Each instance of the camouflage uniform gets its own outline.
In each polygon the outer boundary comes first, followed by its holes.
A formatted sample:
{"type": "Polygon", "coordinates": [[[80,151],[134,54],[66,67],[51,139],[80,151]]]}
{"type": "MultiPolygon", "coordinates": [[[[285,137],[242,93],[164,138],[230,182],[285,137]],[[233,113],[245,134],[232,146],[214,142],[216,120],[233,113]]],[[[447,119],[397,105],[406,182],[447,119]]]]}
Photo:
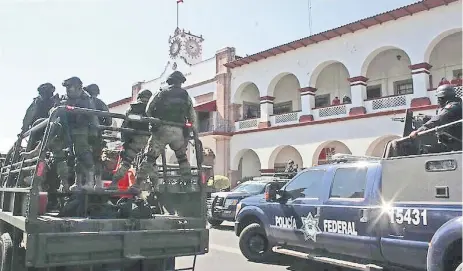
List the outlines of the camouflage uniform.
{"type": "MultiPolygon", "coordinates": [[[[44,83],[38,87],[39,96],[35,98],[31,104],[28,108],[24,117],[22,126],[21,133],[23,133],[32,128],[33,124],[39,119],[44,119],[49,117],[49,112],[58,101],[58,94],[53,95],[55,88],[52,84],[48,83],[44,83]]],[[[35,148],[43,136],[43,133],[36,133],[32,134],[29,141],[33,142],[30,145],[31,149],[35,148]]]]}
{"type": "MultiPolygon", "coordinates": [[[[117,189],[117,184],[120,179],[124,177],[125,174],[131,167],[138,154],[143,150],[148,140],[148,136],[143,135],[131,134],[121,132],[121,138],[123,142],[123,150],[120,155],[121,157],[121,162],[119,167],[113,176],[111,185],[108,187],[111,189],[117,189]]],[[[151,91],[147,90],[143,90],[137,94],[137,102],[131,104],[125,115],[136,115],[146,117],[146,107],[148,102],[152,95],[151,91]]],[[[142,131],[149,131],[149,124],[140,122],[132,121],[126,119],[122,124],[121,128],[130,128],[142,131]]]]}
{"type": "MultiPolygon", "coordinates": [[[[161,125],[151,125],[151,135],[144,152],[144,156],[137,174],[136,182],[138,186],[149,176],[152,183],[156,186],[157,178],[157,170],[155,166],[156,160],[167,145],[174,151],[179,164],[180,174],[186,179],[191,176],[191,169],[186,155],[188,139],[184,128],[175,126],[161,125]]],[[[164,121],[168,121],[183,124],[188,120],[194,124],[196,119],[196,115],[193,107],[193,103],[186,90],[181,88],[181,84],[187,81],[181,72],[175,71],[167,79],[168,87],[159,91],[151,97],[146,110],[147,116],[157,118],[164,121]]]]}
{"type": "MultiPolygon", "coordinates": [[[[95,170],[95,187],[102,187],[102,181],[101,177],[103,169],[101,159],[102,151],[105,146],[105,141],[103,140],[101,131],[97,129],[91,129],[89,136],[89,140],[91,147],[92,145],[93,153],[92,151],[95,170]]],[[[104,111],[109,112],[109,108],[102,100],[98,98],[100,91],[99,86],[95,84],[91,84],[83,88],[90,96],[94,106],[96,110],[104,111]]],[[[110,126],[112,125],[112,118],[108,117],[99,117],[99,125],[110,126]]]]}
{"type": "MultiPolygon", "coordinates": [[[[71,190],[76,190],[81,188],[83,183],[87,187],[93,187],[94,183],[94,166],[91,146],[89,143],[89,133],[98,123],[98,119],[94,116],[79,114],[65,113],[60,117],[63,128],[60,134],[60,138],[56,142],[55,146],[51,147],[53,150],[54,158],[59,158],[59,163],[57,167],[58,174],[68,172],[68,168],[66,163],[64,147],[72,147],[75,157],[74,163],[76,172],[74,185],[71,188],[71,190]],[[70,136],[71,142],[68,142],[70,136]]],[[[62,85],[66,87],[67,94],[61,104],[82,108],[95,109],[90,97],[82,90],[82,83],[80,79],[75,76],[64,81],[62,85]]],[[[67,185],[63,176],[59,176],[65,187],[67,185]]]]}

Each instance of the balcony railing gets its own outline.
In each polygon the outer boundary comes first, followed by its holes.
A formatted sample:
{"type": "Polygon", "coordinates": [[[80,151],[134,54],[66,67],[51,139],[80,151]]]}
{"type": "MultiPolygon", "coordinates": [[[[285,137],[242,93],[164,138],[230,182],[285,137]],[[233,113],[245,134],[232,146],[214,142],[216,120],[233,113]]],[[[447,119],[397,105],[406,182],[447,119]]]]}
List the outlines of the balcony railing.
{"type": "Polygon", "coordinates": [[[408,107],[413,97],[413,94],[408,94],[404,95],[397,95],[378,98],[374,99],[367,100],[363,101],[367,112],[379,112],[383,111],[403,109],[408,107]]]}
{"type": "Polygon", "coordinates": [[[216,132],[229,133],[234,131],[234,125],[227,121],[223,120],[219,121],[214,122],[210,121],[204,121],[199,123],[198,132],[201,133],[207,133],[216,132]]]}
{"type": "Polygon", "coordinates": [[[301,114],[301,111],[294,111],[296,112],[292,112],[281,114],[270,116],[270,122],[272,126],[285,125],[296,123],[299,121],[299,118],[301,114]]]}
{"type": "Polygon", "coordinates": [[[242,120],[235,122],[235,130],[245,130],[257,128],[260,120],[260,118],[256,118],[252,119],[242,120]]]}
{"type": "Polygon", "coordinates": [[[313,115],[316,120],[328,119],[335,118],[344,117],[348,115],[349,111],[352,106],[351,104],[343,104],[339,105],[335,105],[323,107],[315,108],[313,110],[313,115]]]}

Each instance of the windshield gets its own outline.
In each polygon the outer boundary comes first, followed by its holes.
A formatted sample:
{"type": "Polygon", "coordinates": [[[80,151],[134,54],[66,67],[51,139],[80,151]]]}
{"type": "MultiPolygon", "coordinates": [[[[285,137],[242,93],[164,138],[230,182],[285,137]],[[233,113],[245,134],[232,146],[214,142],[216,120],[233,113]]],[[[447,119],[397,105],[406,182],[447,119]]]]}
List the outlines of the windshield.
{"type": "Polygon", "coordinates": [[[265,183],[247,182],[238,186],[232,190],[230,191],[235,192],[246,192],[252,194],[259,193],[263,193],[264,187],[265,187],[265,183]]]}

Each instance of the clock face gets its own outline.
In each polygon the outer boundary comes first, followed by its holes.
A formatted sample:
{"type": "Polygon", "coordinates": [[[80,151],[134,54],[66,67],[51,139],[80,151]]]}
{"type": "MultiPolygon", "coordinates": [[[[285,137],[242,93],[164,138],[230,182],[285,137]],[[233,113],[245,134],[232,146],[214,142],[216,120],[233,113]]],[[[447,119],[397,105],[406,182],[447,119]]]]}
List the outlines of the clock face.
{"type": "Polygon", "coordinates": [[[176,39],[174,39],[171,43],[169,53],[170,51],[170,56],[171,58],[175,58],[179,53],[181,48],[181,44],[180,40],[176,39]]]}
{"type": "Polygon", "coordinates": [[[201,45],[194,39],[188,39],[186,42],[185,46],[186,50],[187,53],[190,57],[195,58],[199,56],[201,52],[201,45]]]}

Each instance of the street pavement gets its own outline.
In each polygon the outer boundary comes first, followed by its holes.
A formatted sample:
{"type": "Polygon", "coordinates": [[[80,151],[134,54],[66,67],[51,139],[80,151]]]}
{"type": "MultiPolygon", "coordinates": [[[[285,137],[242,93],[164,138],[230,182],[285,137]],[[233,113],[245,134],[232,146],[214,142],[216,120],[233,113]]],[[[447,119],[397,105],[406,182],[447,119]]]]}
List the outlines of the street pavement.
{"type": "MultiPolygon", "coordinates": [[[[263,264],[250,262],[241,254],[238,243],[238,237],[234,235],[233,224],[224,222],[222,226],[210,229],[209,252],[208,254],[197,257],[196,267],[195,271],[214,271],[218,270],[223,271],[284,271],[338,271],[336,270],[351,271],[346,269],[340,269],[330,266],[313,262],[305,261],[290,257],[278,256],[278,264],[263,264]]],[[[191,267],[193,263],[193,257],[184,257],[176,259],[176,268],[184,268],[191,267]]]]}

